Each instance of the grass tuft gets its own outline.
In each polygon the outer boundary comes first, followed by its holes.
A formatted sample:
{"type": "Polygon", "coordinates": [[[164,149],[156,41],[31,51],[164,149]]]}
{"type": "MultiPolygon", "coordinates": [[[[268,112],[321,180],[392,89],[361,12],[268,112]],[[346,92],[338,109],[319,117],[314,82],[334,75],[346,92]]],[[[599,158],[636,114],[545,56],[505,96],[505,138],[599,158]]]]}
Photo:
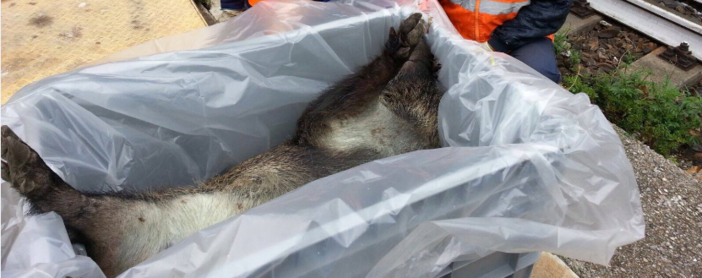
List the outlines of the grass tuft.
{"type": "Polygon", "coordinates": [[[628,132],[635,135],[658,152],[666,156],[677,150],[684,145],[693,145],[698,143],[699,137],[689,132],[699,128],[702,124],[702,98],[692,95],[686,91],[681,91],[668,83],[659,84],[646,80],[649,73],[618,70],[611,74],[600,73],[592,77],[572,76],[564,77],[564,86],[574,93],[586,93],[590,98],[592,102],[600,107],[608,119],[628,132]]]}

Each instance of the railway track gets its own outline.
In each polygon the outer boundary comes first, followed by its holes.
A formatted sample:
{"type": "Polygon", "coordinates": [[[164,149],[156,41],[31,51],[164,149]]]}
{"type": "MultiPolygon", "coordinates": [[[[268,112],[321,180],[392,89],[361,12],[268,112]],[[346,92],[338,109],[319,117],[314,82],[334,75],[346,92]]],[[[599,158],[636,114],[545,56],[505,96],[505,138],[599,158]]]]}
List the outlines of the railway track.
{"type": "MultiPolygon", "coordinates": [[[[599,13],[615,20],[665,45],[672,47],[678,47],[684,42],[688,44],[688,49],[692,52],[691,56],[697,60],[702,62],[702,25],[685,17],[678,13],[671,12],[660,5],[656,5],[644,0],[576,0],[574,6],[588,7],[599,13]]],[[[697,4],[702,4],[702,0],[688,0],[697,4]]],[[[702,14],[699,13],[695,16],[700,17],[702,14]]],[[[689,4],[680,4],[686,6],[689,4]]]]}
{"type": "Polygon", "coordinates": [[[702,25],[697,24],[692,21],[685,18],[677,14],[670,12],[659,6],[653,4],[646,1],[640,0],[625,0],[628,2],[637,6],[638,7],[656,15],[660,17],[668,20],[682,27],[690,30],[702,35],[702,25]]]}

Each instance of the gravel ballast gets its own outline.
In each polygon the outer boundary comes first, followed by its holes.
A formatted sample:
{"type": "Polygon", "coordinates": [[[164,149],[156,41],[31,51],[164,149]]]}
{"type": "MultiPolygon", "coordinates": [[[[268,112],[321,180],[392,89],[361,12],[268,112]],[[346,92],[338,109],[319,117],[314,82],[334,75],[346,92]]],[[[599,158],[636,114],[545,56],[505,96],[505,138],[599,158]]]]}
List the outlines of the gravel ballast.
{"type": "Polygon", "coordinates": [[[565,258],[563,259],[571,269],[581,277],[702,277],[702,182],[684,171],[673,163],[634,138],[627,136],[623,130],[615,126],[615,129],[620,136],[628,157],[634,169],[640,191],[646,226],[646,235],[645,239],[618,249],[608,267],[565,258]]]}

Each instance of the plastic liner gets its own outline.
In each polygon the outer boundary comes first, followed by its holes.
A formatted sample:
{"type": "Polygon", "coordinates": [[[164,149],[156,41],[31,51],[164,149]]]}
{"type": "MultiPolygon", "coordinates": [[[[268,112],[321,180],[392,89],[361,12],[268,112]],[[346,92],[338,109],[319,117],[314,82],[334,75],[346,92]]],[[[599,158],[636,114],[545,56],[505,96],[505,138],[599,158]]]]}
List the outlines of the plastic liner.
{"type": "MultiPolygon", "coordinates": [[[[166,185],[185,185],[213,175],[279,143],[294,132],[295,121],[307,103],[325,87],[368,62],[380,52],[390,29],[419,7],[433,20],[427,38],[442,67],[438,78],[448,90],[439,107],[440,132],[445,148],[420,151],[371,162],[311,183],[238,216],[198,232],[121,275],[125,277],[430,277],[438,275],[450,262],[482,257],[496,251],[512,253],[546,251],[606,265],[617,247],[644,238],[644,223],[636,181],[619,139],[601,112],[582,93],[574,96],[508,55],[485,52],[479,45],[462,39],[449,24],[436,2],[363,2],[337,3],[264,1],[234,20],[183,36],[137,47],[137,52],[154,55],[94,66],[42,80],[24,88],[2,107],[2,120],[42,155],[50,167],[75,187],[85,191],[157,188],[166,185]],[[227,32],[228,27],[239,28],[237,33],[227,32]]],[[[3,183],[2,275],[15,277],[37,273],[60,276],[59,271],[71,271],[73,277],[96,277],[95,266],[86,256],[74,255],[57,215],[24,216],[18,201],[6,202],[11,190],[3,183]]]]}
{"type": "Polygon", "coordinates": [[[29,206],[19,194],[7,182],[2,182],[2,276],[7,277],[104,277],[102,272],[94,261],[84,255],[77,255],[70,243],[64,224],[60,217],[55,212],[32,216],[25,216],[29,211],[29,206]]]}

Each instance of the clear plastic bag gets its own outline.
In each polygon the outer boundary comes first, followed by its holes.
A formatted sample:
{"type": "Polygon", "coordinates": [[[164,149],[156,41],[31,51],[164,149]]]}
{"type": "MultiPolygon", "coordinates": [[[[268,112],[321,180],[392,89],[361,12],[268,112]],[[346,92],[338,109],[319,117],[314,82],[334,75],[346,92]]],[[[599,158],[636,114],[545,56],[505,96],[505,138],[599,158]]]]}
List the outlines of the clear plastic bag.
{"type": "MultiPolygon", "coordinates": [[[[415,152],[371,162],[311,183],[238,216],[198,232],[126,272],[120,277],[300,277],[429,277],[437,274],[455,258],[478,258],[496,251],[512,253],[546,251],[606,265],[617,247],[644,238],[644,223],[636,181],[619,139],[599,109],[583,94],[573,95],[516,60],[504,54],[486,52],[478,44],[460,38],[435,1],[397,3],[390,1],[336,3],[265,1],[231,21],[186,34],[149,43],[104,60],[131,59],[92,66],[42,80],[23,89],[2,107],[2,120],[41,155],[51,168],[77,189],[90,191],[157,188],[164,185],[179,186],[212,176],[285,140],[294,131],[295,122],[307,103],[328,86],[379,55],[391,26],[397,26],[404,17],[420,8],[432,22],[427,39],[442,66],[438,78],[447,89],[439,110],[440,134],[445,148],[415,152]]],[[[47,216],[6,215],[7,206],[3,201],[3,275],[15,276],[41,268],[27,260],[6,262],[24,244],[5,230],[16,223],[46,223],[46,238],[61,244],[50,250],[66,255],[53,261],[55,269],[68,260],[84,263],[86,257],[71,255],[65,231],[51,227],[47,216]]],[[[94,264],[77,267],[88,274],[94,264]]],[[[3,199],[10,190],[3,183],[3,199]]]]}

